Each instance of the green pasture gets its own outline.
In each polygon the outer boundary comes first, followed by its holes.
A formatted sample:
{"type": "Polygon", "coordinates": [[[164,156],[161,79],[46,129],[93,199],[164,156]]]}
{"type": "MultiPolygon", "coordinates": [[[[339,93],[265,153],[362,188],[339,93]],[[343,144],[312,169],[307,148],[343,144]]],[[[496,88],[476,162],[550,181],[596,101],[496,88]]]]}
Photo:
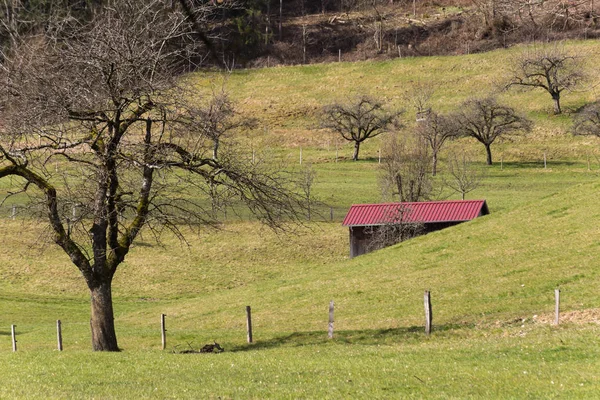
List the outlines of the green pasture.
{"type": "MultiPolygon", "coordinates": [[[[205,90],[209,83],[223,79],[243,111],[257,115],[268,128],[247,135],[254,147],[297,170],[309,164],[316,170],[315,195],[322,203],[319,215],[281,236],[244,216],[226,220],[219,230],[186,231],[187,244],[166,233],[158,243],[145,231],[114,278],[113,289],[118,340],[123,351],[114,355],[90,352],[88,291],[81,276],[65,255],[50,243],[47,227],[24,214],[10,220],[10,205],[25,203],[24,196],[11,198],[0,210],[0,398],[207,398],[211,399],[312,398],[591,398],[600,397],[600,319],[599,226],[600,164],[597,157],[600,140],[570,136],[568,130],[574,111],[595,97],[594,89],[564,95],[565,116],[552,118],[550,97],[540,92],[508,92],[500,96],[535,120],[537,127],[527,136],[493,145],[495,165],[485,167],[483,147],[465,138],[450,144],[443,154],[442,165],[450,151],[466,151],[485,173],[481,186],[466,197],[487,199],[491,215],[353,259],[348,259],[348,232],[340,222],[351,203],[380,202],[377,167],[381,138],[366,142],[359,162],[350,162],[351,148],[318,128],[318,107],[341,96],[366,91],[387,97],[399,108],[405,85],[428,78],[440,87],[434,99],[444,111],[488,87],[501,75],[501,66],[517,49],[461,57],[413,58],[380,63],[332,64],[235,72],[227,77],[200,74],[188,77],[205,90]],[[424,335],[423,290],[432,292],[434,330],[431,336],[424,335]],[[215,340],[226,349],[222,354],[181,354],[182,350],[199,348],[215,340]],[[246,343],[245,308],[252,305],[255,344],[246,343]],[[328,301],[335,301],[335,339],[327,339],[328,301]],[[554,326],[554,289],[561,288],[562,324],[554,326]],[[167,351],[160,350],[160,313],[167,316],[167,351]],[[65,351],[57,352],[55,323],[62,320],[65,351]],[[10,325],[17,329],[18,352],[12,353],[10,325]]],[[[595,40],[568,44],[579,52],[594,55],[599,46],[595,40]]],[[[1,191],[14,190],[15,183],[0,181],[1,191]]],[[[459,198],[446,190],[444,198],[459,198]]]]}

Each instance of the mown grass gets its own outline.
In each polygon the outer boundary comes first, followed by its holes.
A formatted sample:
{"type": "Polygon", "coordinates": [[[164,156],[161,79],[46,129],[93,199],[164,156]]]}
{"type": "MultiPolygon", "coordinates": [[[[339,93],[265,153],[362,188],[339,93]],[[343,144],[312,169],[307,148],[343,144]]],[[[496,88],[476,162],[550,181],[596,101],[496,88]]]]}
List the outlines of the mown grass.
{"type": "Polygon", "coordinates": [[[580,329],[545,329],[523,337],[498,337],[458,340],[439,338],[383,345],[322,342],[313,345],[258,348],[215,355],[188,355],[141,351],[117,354],[53,353],[47,351],[2,355],[4,370],[0,392],[3,398],[213,398],[407,398],[496,398],[544,398],[548,397],[591,398],[597,394],[597,346],[593,346],[598,331],[592,328],[580,329]],[[582,363],[590,367],[581,369],[582,363]]]}
{"type": "MultiPolygon", "coordinates": [[[[377,167],[380,138],[365,144],[363,161],[350,162],[340,141],[335,163],[335,139],[315,129],[317,108],[339,96],[364,90],[388,96],[398,108],[405,84],[429,78],[441,86],[434,99],[445,110],[492,83],[509,51],[483,55],[403,60],[381,63],[337,64],[238,72],[230,75],[226,83],[245,111],[258,114],[269,127],[256,141],[299,165],[299,147],[303,148],[303,160],[317,170],[315,193],[326,205],[321,216],[287,236],[279,236],[253,221],[228,220],[220,231],[187,232],[188,245],[166,234],[158,244],[146,232],[115,275],[114,294],[117,332],[123,352],[116,354],[90,353],[88,292],[81,276],[65,255],[49,243],[46,230],[28,218],[0,219],[0,365],[0,398],[595,398],[600,394],[598,345],[600,309],[598,262],[598,210],[594,207],[600,187],[594,140],[567,135],[571,116],[547,117],[551,105],[544,93],[530,92],[502,96],[538,121],[538,128],[527,137],[493,147],[498,163],[488,168],[482,185],[467,197],[487,199],[491,215],[351,260],[347,259],[347,230],[338,223],[351,203],[380,201],[377,167]],[[430,338],[423,334],[423,290],[433,291],[434,331],[430,338]],[[177,354],[181,349],[200,347],[215,340],[227,349],[223,354],[177,354]],[[561,287],[564,324],[551,326],[554,288],[561,287]],[[255,344],[245,343],[245,305],[253,306],[255,344]],[[336,305],[335,339],[326,339],[328,302],[333,299],[336,305]],[[160,351],[159,314],[167,314],[168,351],[160,351]],[[62,319],[65,352],[55,352],[55,320],[62,319]],[[17,325],[19,352],[11,353],[10,324],[17,325]],[[329,223],[328,206],[334,206],[335,220],[329,223]],[[543,152],[548,156],[548,168],[543,168],[543,152]]],[[[590,92],[570,94],[564,102],[571,111],[592,97],[590,92]]],[[[462,139],[448,148],[484,155],[478,144],[462,139]]],[[[598,45],[591,41],[570,44],[592,54],[598,45]]]]}

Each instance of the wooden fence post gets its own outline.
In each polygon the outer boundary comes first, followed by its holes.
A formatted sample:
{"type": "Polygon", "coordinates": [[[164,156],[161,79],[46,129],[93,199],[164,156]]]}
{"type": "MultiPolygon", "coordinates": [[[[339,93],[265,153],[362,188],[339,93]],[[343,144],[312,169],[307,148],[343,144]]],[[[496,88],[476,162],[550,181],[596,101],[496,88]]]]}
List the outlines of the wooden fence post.
{"type": "Polygon", "coordinates": [[[12,207],[11,219],[14,220],[16,217],[16,207],[14,204],[12,207]]]}
{"type": "Polygon", "coordinates": [[[61,325],[61,321],[59,320],[57,320],[57,341],[58,349],[59,351],[63,351],[62,331],[61,325]]]}
{"type": "Polygon", "coordinates": [[[328,338],[331,339],[333,338],[334,330],[334,302],[332,299],[329,304],[329,315],[328,334],[328,338]]]}
{"type": "Polygon", "coordinates": [[[165,319],[166,315],[165,314],[161,314],[161,338],[162,350],[165,350],[166,348],[166,326],[165,319]]]}
{"type": "Polygon", "coordinates": [[[249,344],[253,343],[252,323],[251,312],[251,306],[246,306],[247,327],[247,340],[249,344]]]}
{"type": "Polygon", "coordinates": [[[543,155],[544,159],[544,169],[548,168],[547,167],[547,162],[546,153],[545,151],[543,155]]]}
{"type": "Polygon", "coordinates": [[[13,352],[16,352],[17,350],[17,346],[16,333],[15,331],[16,325],[11,325],[11,330],[12,346],[13,352]]]}
{"type": "Polygon", "coordinates": [[[431,302],[430,291],[425,291],[424,294],[425,319],[425,332],[428,336],[431,332],[432,328],[432,309],[431,302]]]}
{"type": "Polygon", "coordinates": [[[557,325],[559,324],[559,320],[560,302],[560,289],[555,289],[555,325],[557,325]]]}

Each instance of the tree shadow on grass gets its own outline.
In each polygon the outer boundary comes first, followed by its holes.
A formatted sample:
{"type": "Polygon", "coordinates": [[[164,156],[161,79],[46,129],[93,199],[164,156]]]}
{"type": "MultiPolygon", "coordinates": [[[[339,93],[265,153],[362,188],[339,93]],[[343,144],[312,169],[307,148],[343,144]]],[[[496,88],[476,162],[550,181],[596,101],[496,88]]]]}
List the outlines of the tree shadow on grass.
{"type": "MultiPolygon", "coordinates": [[[[424,326],[412,326],[397,328],[354,330],[340,330],[334,332],[333,342],[357,345],[388,345],[421,341],[427,338],[424,332],[424,326]]],[[[265,340],[258,340],[254,343],[233,347],[227,351],[236,352],[250,351],[282,347],[294,347],[312,345],[318,345],[331,342],[327,335],[327,331],[303,331],[275,337],[265,340]]],[[[447,324],[434,326],[431,336],[452,334],[458,331],[473,328],[473,324],[447,324]]]]}
{"type": "MultiPolygon", "coordinates": [[[[543,169],[543,151],[541,151],[539,160],[532,161],[528,161],[510,162],[504,161],[503,165],[505,169],[543,169]]],[[[558,166],[571,167],[579,165],[583,166],[584,158],[580,162],[576,161],[552,160],[548,160],[547,164],[549,168],[558,166]]],[[[500,165],[500,160],[495,160],[494,165],[500,165]]]]}

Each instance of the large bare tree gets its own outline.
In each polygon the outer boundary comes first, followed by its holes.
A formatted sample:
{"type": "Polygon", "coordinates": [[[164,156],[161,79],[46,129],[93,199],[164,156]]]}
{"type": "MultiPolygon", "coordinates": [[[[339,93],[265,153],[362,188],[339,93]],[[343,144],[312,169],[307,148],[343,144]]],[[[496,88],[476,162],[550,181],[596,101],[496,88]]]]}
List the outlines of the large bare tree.
{"type": "Polygon", "coordinates": [[[156,232],[165,227],[181,235],[180,224],[211,222],[213,213],[204,209],[216,187],[222,187],[237,205],[245,204],[259,218],[272,226],[280,226],[281,221],[298,218],[296,211],[302,204],[302,197],[287,189],[286,177],[277,170],[270,170],[236,152],[234,144],[221,142],[218,153],[214,152],[214,138],[204,130],[195,102],[198,94],[185,91],[191,85],[174,77],[194,45],[193,29],[184,15],[170,8],[165,0],[119,0],[99,11],[89,24],[68,20],[47,28],[43,34],[23,40],[15,47],[1,66],[0,105],[0,178],[18,177],[24,191],[38,196],[44,217],[48,221],[54,242],[61,247],[81,273],[91,293],[91,317],[93,350],[118,351],[113,316],[112,279],[143,228],[156,232]],[[76,219],[70,212],[72,205],[78,210],[76,219]]]}
{"type": "Polygon", "coordinates": [[[383,102],[370,96],[362,95],[346,103],[336,103],[329,105],[324,108],[322,126],[329,129],[338,134],[344,139],[354,143],[354,151],[352,159],[357,162],[359,156],[359,152],[361,143],[368,139],[375,137],[383,133],[387,132],[390,128],[399,126],[398,118],[402,112],[387,110],[383,102]]]}
{"type": "Polygon", "coordinates": [[[497,139],[506,138],[519,133],[530,131],[532,127],[532,122],[526,118],[518,114],[515,110],[510,107],[499,104],[493,96],[480,99],[475,99],[467,100],[461,107],[462,111],[457,116],[456,122],[460,135],[472,137],[484,145],[486,150],[486,159],[487,165],[492,165],[493,160],[492,157],[491,146],[497,139]]]}
{"type": "Polygon", "coordinates": [[[552,97],[554,114],[562,114],[561,101],[562,92],[574,89],[586,79],[582,62],[582,57],[567,51],[560,43],[545,47],[536,47],[525,51],[513,60],[510,66],[508,80],[505,87],[519,86],[532,89],[537,87],[544,90],[552,97]]]}

